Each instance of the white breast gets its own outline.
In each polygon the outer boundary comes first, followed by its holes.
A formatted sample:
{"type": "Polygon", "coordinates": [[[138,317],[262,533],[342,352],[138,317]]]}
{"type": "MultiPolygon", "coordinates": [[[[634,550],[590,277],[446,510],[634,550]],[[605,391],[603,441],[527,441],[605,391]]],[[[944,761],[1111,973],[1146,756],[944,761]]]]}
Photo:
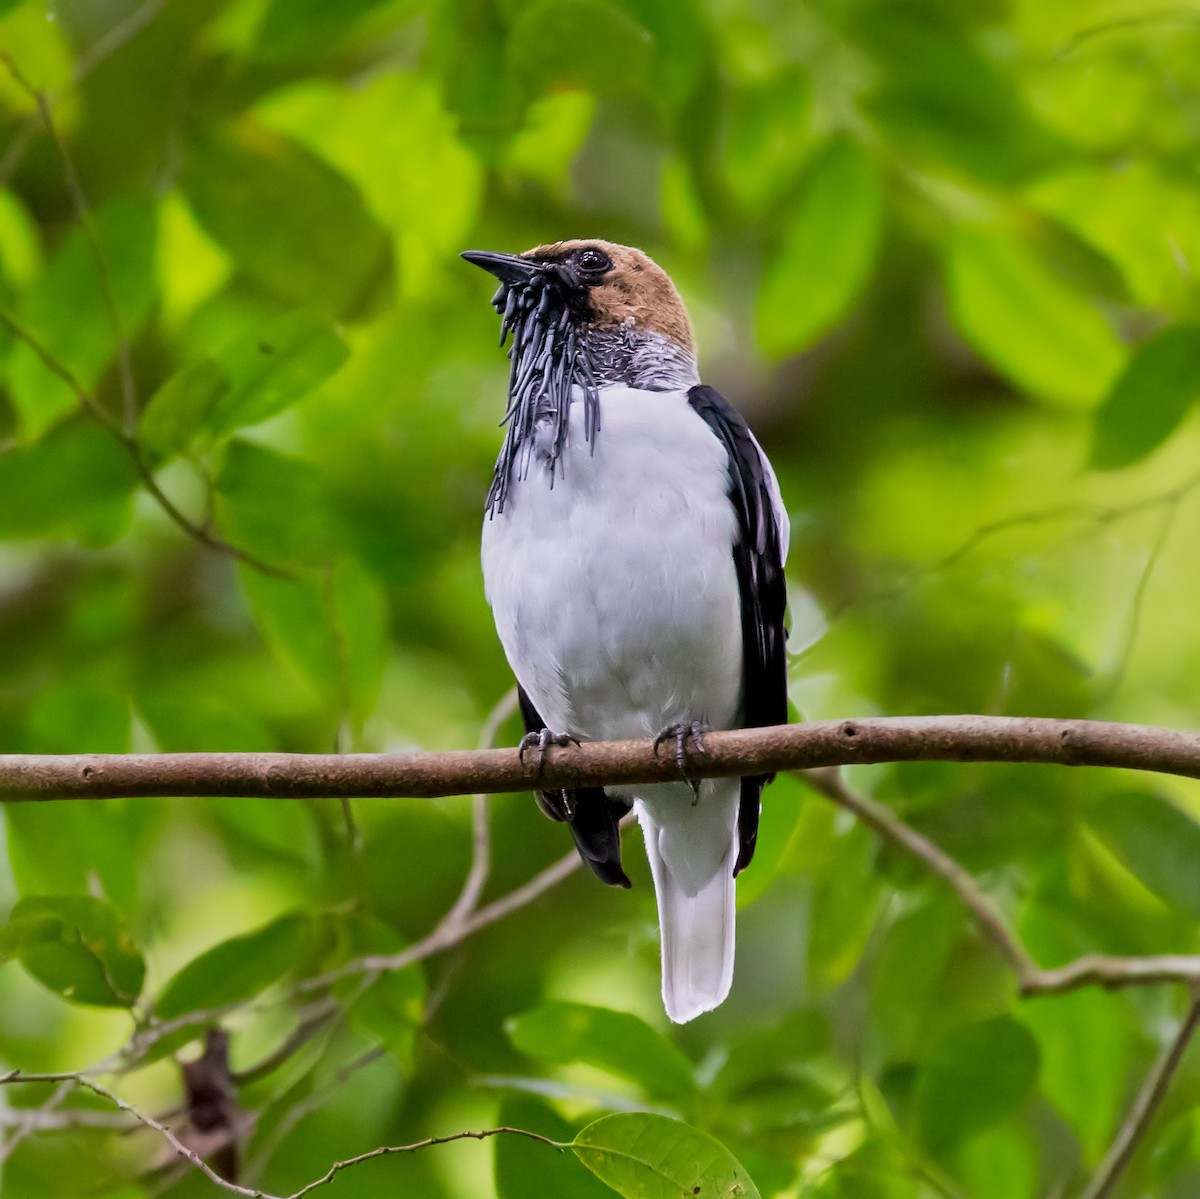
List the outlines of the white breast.
{"type": "Polygon", "coordinates": [[[503,512],[485,519],[482,554],[485,588],[508,661],[549,728],[592,740],[652,735],[670,723],[697,719],[719,728],[734,721],[739,697],[742,654],[739,598],[732,554],[737,519],[728,496],[727,461],[722,445],[688,404],[686,392],[651,392],[611,386],[600,392],[600,428],[593,448],[583,442],[580,404],[573,409],[569,444],[552,482],[543,461],[533,460],[527,477],[514,483],[503,512]]]}

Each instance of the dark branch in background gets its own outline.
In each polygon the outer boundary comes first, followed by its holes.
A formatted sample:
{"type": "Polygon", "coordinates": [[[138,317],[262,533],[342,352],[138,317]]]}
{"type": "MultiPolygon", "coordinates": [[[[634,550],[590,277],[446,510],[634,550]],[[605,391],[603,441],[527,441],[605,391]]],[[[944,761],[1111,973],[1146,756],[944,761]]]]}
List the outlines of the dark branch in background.
{"type": "Polygon", "coordinates": [[[929,871],[946,882],[971,913],[981,931],[1016,977],[1019,992],[1025,997],[1057,994],[1094,984],[1110,989],[1168,982],[1200,982],[1200,956],[1168,955],[1125,957],[1089,954],[1057,968],[1041,968],[1018,938],[1007,927],[1002,918],[973,877],[956,860],[881,804],[849,791],[836,769],[807,771],[805,778],[816,790],[922,862],[929,871]]]}
{"type": "Polygon", "coordinates": [[[136,437],[129,434],[103,407],[72,372],[6,310],[0,308],[0,319],[20,341],[26,344],[46,367],[72,390],[82,407],[114,436],[128,452],[145,488],[169,518],[185,533],[208,548],[230,556],[263,573],[279,578],[292,579],[291,573],[260,560],[210,532],[187,517],[161,489],[136,437]]]}
{"type": "MultiPolygon", "coordinates": [[[[0,755],[0,802],[159,796],[166,797],[232,796],[265,798],[430,797],[600,785],[632,785],[677,780],[680,776],[672,756],[656,754],[652,740],[594,743],[548,749],[540,766],[528,755],[523,763],[515,749],[394,754],[312,755],[272,753],[203,753],[123,755],[0,755]]],[[[1008,762],[1121,768],[1200,778],[1200,735],[1168,728],[1095,721],[962,715],[914,717],[877,717],[707,733],[702,751],[688,755],[688,777],[709,778],[834,766],[910,761],[1008,762]]]]}
{"type": "MultiPolygon", "coordinates": [[[[19,87],[29,95],[54,145],[62,167],[64,181],[95,266],[117,350],[123,414],[119,421],[106,410],[67,366],[12,314],[0,308],[0,321],[41,360],[42,364],[73,392],[81,407],[112,433],[128,453],[146,489],[169,518],[189,536],[210,549],[232,557],[261,572],[279,578],[293,578],[292,572],[276,567],[223,540],[187,517],[161,488],[137,438],[138,403],[129,342],[124,329],[111,274],[92,221],[86,196],[73,160],[53,118],[48,99],[24,75],[9,54],[0,49],[0,59],[19,87]]],[[[158,10],[147,7],[146,21],[158,10]]]]}
{"type": "Polygon", "coordinates": [[[65,184],[75,210],[76,217],[94,262],[105,308],[116,344],[122,403],[121,429],[126,438],[134,438],[138,416],[138,404],[132,366],[131,349],[122,318],[113,280],[91,216],[89,204],[77,169],[54,119],[48,98],[27,79],[10,56],[0,50],[0,54],[18,86],[30,96],[53,143],[61,164],[65,184]]]}

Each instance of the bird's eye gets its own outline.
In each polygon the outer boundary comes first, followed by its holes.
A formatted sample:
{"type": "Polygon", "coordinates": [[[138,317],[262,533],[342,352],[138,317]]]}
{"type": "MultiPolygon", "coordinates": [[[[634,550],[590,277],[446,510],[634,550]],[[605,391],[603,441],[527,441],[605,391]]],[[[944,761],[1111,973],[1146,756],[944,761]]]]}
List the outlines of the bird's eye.
{"type": "Polygon", "coordinates": [[[589,247],[580,251],[577,258],[577,264],[582,271],[587,274],[599,274],[609,270],[612,266],[611,260],[607,254],[595,247],[589,247]]]}

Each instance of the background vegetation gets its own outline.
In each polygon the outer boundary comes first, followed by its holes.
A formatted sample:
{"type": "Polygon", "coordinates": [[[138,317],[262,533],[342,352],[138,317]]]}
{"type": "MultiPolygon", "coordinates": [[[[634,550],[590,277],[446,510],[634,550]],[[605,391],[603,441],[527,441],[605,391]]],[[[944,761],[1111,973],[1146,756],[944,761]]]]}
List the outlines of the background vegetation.
{"type": "MultiPolygon", "coordinates": [[[[456,254],[593,234],[642,246],[672,272],[694,313],[705,377],[742,407],[776,463],[792,518],[792,694],[798,717],[969,711],[1197,724],[1200,338],[1200,4],[1148,11],[1142,0],[441,0],[0,0],[0,246],[0,749],[11,752],[469,747],[510,680],[481,592],[477,536],[507,377],[486,281],[456,254]]],[[[952,895],[918,865],[790,777],[769,790],[757,860],[739,882],[739,967],[731,999],[714,1015],[672,1030],[661,1012],[653,892],[636,836],[627,850],[632,894],[571,873],[508,917],[437,943],[404,970],[327,975],[362,954],[418,945],[454,905],[471,860],[471,801],[129,801],[8,807],[0,978],[0,1065],[74,1072],[117,1053],[107,1085],[158,1116],[183,1102],[178,1056],[194,1058],[209,1017],[229,1031],[247,1183],[285,1194],[372,1146],[509,1122],[560,1139],[605,1112],[670,1113],[715,1136],[741,1160],[763,1196],[1008,1199],[1076,1195],[1098,1168],[1151,1061],[1178,1028],[1184,998],[1169,987],[1019,999],[1011,976],[952,895]]],[[[1138,954],[1200,949],[1200,792],[1188,782],[1035,767],[910,765],[862,769],[852,778],[969,868],[1043,966],[1090,951],[1138,954]]],[[[97,1094],[32,1084],[0,1087],[7,1196],[217,1195],[219,1191],[97,1094]]],[[[546,1145],[501,1138],[387,1158],[339,1174],[329,1196],[600,1196],[611,1191],[546,1145]]],[[[1200,1193],[1200,1059],[1192,1055],[1117,1193],[1178,1199],[1200,1193]]],[[[566,837],[519,794],[491,803],[493,860],[483,903],[505,896],[565,853],[566,837]]]]}

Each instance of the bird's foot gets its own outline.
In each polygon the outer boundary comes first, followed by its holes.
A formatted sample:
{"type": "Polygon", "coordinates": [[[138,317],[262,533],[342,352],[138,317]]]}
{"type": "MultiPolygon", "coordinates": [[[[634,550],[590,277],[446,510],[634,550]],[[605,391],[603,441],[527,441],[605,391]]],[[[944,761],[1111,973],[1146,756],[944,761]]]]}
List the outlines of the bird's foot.
{"type": "Polygon", "coordinates": [[[700,721],[693,720],[670,725],[659,732],[654,741],[655,758],[659,757],[659,750],[667,741],[673,741],[675,746],[675,761],[684,780],[691,786],[693,793],[693,805],[699,800],[699,781],[689,778],[686,770],[689,741],[694,747],[694,752],[702,755],[706,752],[704,744],[704,735],[712,730],[708,725],[700,721]]]}
{"type": "Polygon", "coordinates": [[[540,777],[544,767],[546,752],[550,746],[565,747],[569,745],[580,746],[580,740],[566,733],[556,733],[549,729],[544,728],[537,732],[528,732],[518,744],[519,762],[524,766],[527,753],[536,751],[537,772],[540,777]]]}

